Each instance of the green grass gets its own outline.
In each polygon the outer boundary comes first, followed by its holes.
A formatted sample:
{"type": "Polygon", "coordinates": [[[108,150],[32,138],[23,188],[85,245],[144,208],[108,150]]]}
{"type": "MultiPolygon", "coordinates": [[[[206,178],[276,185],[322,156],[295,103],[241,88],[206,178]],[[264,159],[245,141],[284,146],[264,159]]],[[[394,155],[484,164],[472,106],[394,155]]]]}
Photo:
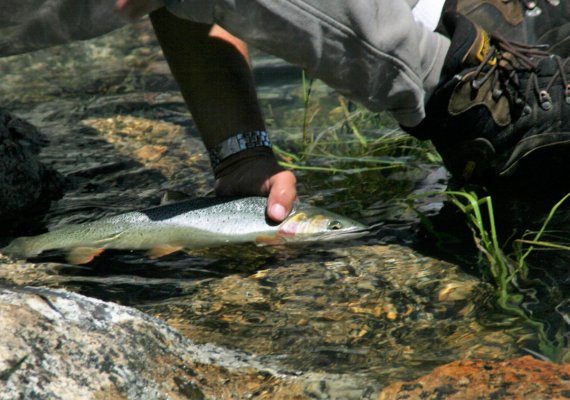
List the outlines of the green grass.
{"type": "Polygon", "coordinates": [[[440,160],[438,155],[427,142],[421,142],[402,132],[395,123],[384,115],[373,113],[356,106],[342,96],[337,96],[338,106],[329,113],[335,117],[329,117],[326,127],[320,129],[312,127],[311,123],[319,112],[325,112],[319,107],[313,107],[311,103],[313,80],[308,80],[303,73],[302,82],[303,110],[301,147],[295,146],[290,150],[274,144],[275,151],[282,159],[281,163],[284,167],[295,170],[315,171],[332,173],[392,170],[408,166],[403,157],[422,159],[432,162],[440,160]],[[373,133],[366,135],[365,130],[373,133]]]}
{"type": "MultiPolygon", "coordinates": [[[[541,228],[535,235],[533,240],[515,240],[517,250],[510,254],[505,252],[497,234],[492,197],[486,197],[479,199],[475,193],[456,191],[447,192],[452,202],[465,214],[473,232],[476,245],[481,254],[485,257],[486,262],[481,268],[486,281],[492,284],[495,288],[496,306],[507,315],[516,319],[535,333],[538,345],[539,353],[531,351],[533,354],[552,361],[560,361],[564,353],[563,349],[567,348],[569,344],[561,331],[548,335],[545,321],[537,319],[521,305],[525,299],[525,291],[520,289],[520,282],[528,279],[529,267],[526,261],[531,252],[541,243],[538,239],[543,235],[557,210],[569,198],[569,193],[552,208],[541,228]],[[522,243],[531,245],[526,248],[520,247],[522,243]]],[[[559,247],[552,243],[543,242],[547,246],[559,247]]]]}
{"type": "Polygon", "coordinates": [[[533,250],[540,248],[547,248],[561,250],[570,250],[570,246],[558,243],[554,243],[542,240],[549,224],[553,219],[556,213],[560,208],[570,197],[570,192],[552,207],[543,224],[537,233],[528,232],[528,236],[533,236],[533,239],[528,239],[522,238],[515,241],[518,246],[516,247],[518,251],[518,269],[519,273],[528,273],[528,268],[526,264],[526,260],[533,250]],[[525,250],[524,246],[528,246],[525,250]]]}
{"type": "MultiPolygon", "coordinates": [[[[303,77],[303,97],[302,140],[300,146],[286,149],[276,146],[275,150],[281,157],[283,167],[304,172],[307,176],[323,174],[353,176],[357,178],[341,180],[346,192],[356,191],[355,197],[366,197],[385,198],[383,192],[390,190],[385,184],[393,184],[393,180],[375,178],[412,168],[417,162],[441,164],[441,159],[429,142],[421,142],[400,131],[395,124],[383,115],[375,114],[355,106],[341,96],[338,97],[338,105],[333,114],[337,117],[320,130],[313,128],[312,123],[322,110],[312,104],[311,95],[314,82],[303,77]],[[361,182],[372,177],[373,181],[361,182]]],[[[546,238],[548,226],[561,206],[569,199],[569,194],[556,203],[545,218],[541,228],[534,232],[527,231],[521,238],[510,238],[507,250],[498,235],[492,197],[479,198],[475,193],[459,190],[445,193],[466,217],[466,224],[472,229],[475,246],[483,261],[479,266],[484,280],[494,288],[494,312],[500,313],[494,321],[500,326],[515,328],[523,325],[530,336],[521,338],[522,343],[532,342],[536,350],[526,349],[537,356],[554,361],[563,361],[569,344],[565,334],[565,321],[554,332],[548,322],[529,311],[525,304],[533,296],[532,301],[539,302],[549,316],[556,315],[560,303],[554,303],[564,297],[559,287],[545,287],[546,283],[529,275],[529,256],[538,250],[569,251],[570,244],[560,241],[554,242],[546,238]],[[548,292],[551,302],[535,297],[539,290],[548,292]]],[[[400,192],[400,202],[413,202],[414,198],[400,192]]],[[[364,199],[350,199],[351,204],[365,206],[364,199]]],[[[328,186],[320,183],[321,188],[328,186]]]]}

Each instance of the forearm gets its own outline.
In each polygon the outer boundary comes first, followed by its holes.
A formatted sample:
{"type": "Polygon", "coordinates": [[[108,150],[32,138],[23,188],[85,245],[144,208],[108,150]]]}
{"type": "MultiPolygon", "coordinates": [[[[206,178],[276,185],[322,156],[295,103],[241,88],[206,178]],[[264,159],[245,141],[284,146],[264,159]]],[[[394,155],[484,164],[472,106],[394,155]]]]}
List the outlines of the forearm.
{"type": "Polygon", "coordinates": [[[400,123],[409,126],[417,125],[425,117],[424,106],[427,96],[438,84],[445,55],[449,46],[449,40],[441,35],[430,31],[422,24],[416,22],[408,1],[404,0],[180,0],[165,0],[170,10],[179,16],[192,20],[219,24],[229,31],[262,50],[303,68],[309,76],[320,79],[342,94],[374,111],[390,111],[400,123]]]}
{"type": "Polygon", "coordinates": [[[236,133],[265,129],[251,70],[247,58],[247,46],[238,39],[219,28],[180,19],[169,13],[165,8],[150,13],[151,21],[173,75],[179,85],[186,103],[201,134],[206,147],[210,149],[236,133]]]}
{"type": "MultiPolygon", "coordinates": [[[[266,130],[264,124],[247,55],[247,45],[220,28],[179,19],[163,8],[151,13],[150,17],[166,58],[206,146],[210,150],[238,133],[266,130]]],[[[282,168],[269,148],[263,146],[239,152],[226,158],[215,168],[216,178],[216,194],[221,195],[268,195],[268,217],[278,222],[282,221],[291,211],[296,195],[296,179],[293,173],[282,168]]],[[[127,7],[130,0],[124,0],[122,6],[127,7]]]]}

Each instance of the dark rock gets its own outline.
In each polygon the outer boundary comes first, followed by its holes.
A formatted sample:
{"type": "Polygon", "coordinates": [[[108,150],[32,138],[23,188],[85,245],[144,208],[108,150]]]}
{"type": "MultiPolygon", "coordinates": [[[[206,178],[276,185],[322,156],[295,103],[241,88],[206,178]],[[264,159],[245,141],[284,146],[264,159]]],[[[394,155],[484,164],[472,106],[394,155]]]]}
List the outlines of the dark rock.
{"type": "Polygon", "coordinates": [[[2,227],[0,234],[5,235],[12,233],[25,221],[47,209],[51,201],[62,196],[65,182],[64,177],[51,168],[41,163],[39,159],[39,154],[46,141],[42,134],[32,125],[14,116],[8,112],[0,109],[0,223],[2,227]]]}

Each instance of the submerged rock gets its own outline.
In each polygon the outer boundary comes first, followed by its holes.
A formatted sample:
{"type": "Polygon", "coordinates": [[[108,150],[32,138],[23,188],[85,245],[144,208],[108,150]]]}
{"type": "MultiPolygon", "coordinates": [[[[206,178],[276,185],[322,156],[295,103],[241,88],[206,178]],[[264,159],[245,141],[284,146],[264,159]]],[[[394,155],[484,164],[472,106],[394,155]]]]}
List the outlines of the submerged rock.
{"type": "Polygon", "coordinates": [[[235,274],[195,285],[189,294],[153,304],[148,302],[140,308],[162,319],[196,342],[205,342],[279,358],[281,363],[304,372],[313,372],[362,375],[372,388],[397,380],[413,378],[425,374],[436,366],[461,358],[472,357],[497,360],[512,356],[516,349],[513,338],[501,328],[484,327],[477,321],[477,307],[488,294],[487,287],[475,278],[463,272],[456,266],[424,256],[402,246],[361,245],[326,249],[320,248],[304,249],[297,260],[293,258],[281,260],[248,276],[235,274]]]}
{"type": "Polygon", "coordinates": [[[53,169],[41,163],[38,156],[42,147],[46,144],[43,135],[32,125],[16,117],[4,110],[0,109],[0,222],[3,228],[1,234],[8,234],[7,230],[12,230],[25,219],[30,219],[30,215],[47,210],[51,200],[59,198],[63,195],[64,178],[53,169]]]}
{"type": "Polygon", "coordinates": [[[417,399],[459,399],[463,400],[478,399],[551,399],[570,398],[570,365],[559,365],[538,360],[528,356],[501,362],[493,362],[477,360],[457,361],[438,368],[431,373],[414,381],[394,383],[381,392],[378,400],[417,399]]]}

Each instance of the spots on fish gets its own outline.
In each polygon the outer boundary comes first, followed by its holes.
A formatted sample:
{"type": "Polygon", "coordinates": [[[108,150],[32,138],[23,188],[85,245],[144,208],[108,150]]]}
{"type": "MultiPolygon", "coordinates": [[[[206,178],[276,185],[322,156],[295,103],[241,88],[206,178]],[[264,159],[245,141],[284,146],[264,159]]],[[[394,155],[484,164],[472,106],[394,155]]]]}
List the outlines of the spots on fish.
{"type": "Polygon", "coordinates": [[[205,216],[210,215],[230,212],[234,213],[251,212],[256,215],[259,211],[264,212],[267,202],[267,198],[257,197],[244,198],[232,197],[204,197],[161,206],[154,207],[140,212],[153,221],[161,221],[176,217],[182,214],[191,212],[195,215],[199,214],[200,210],[204,210],[205,216]]]}

